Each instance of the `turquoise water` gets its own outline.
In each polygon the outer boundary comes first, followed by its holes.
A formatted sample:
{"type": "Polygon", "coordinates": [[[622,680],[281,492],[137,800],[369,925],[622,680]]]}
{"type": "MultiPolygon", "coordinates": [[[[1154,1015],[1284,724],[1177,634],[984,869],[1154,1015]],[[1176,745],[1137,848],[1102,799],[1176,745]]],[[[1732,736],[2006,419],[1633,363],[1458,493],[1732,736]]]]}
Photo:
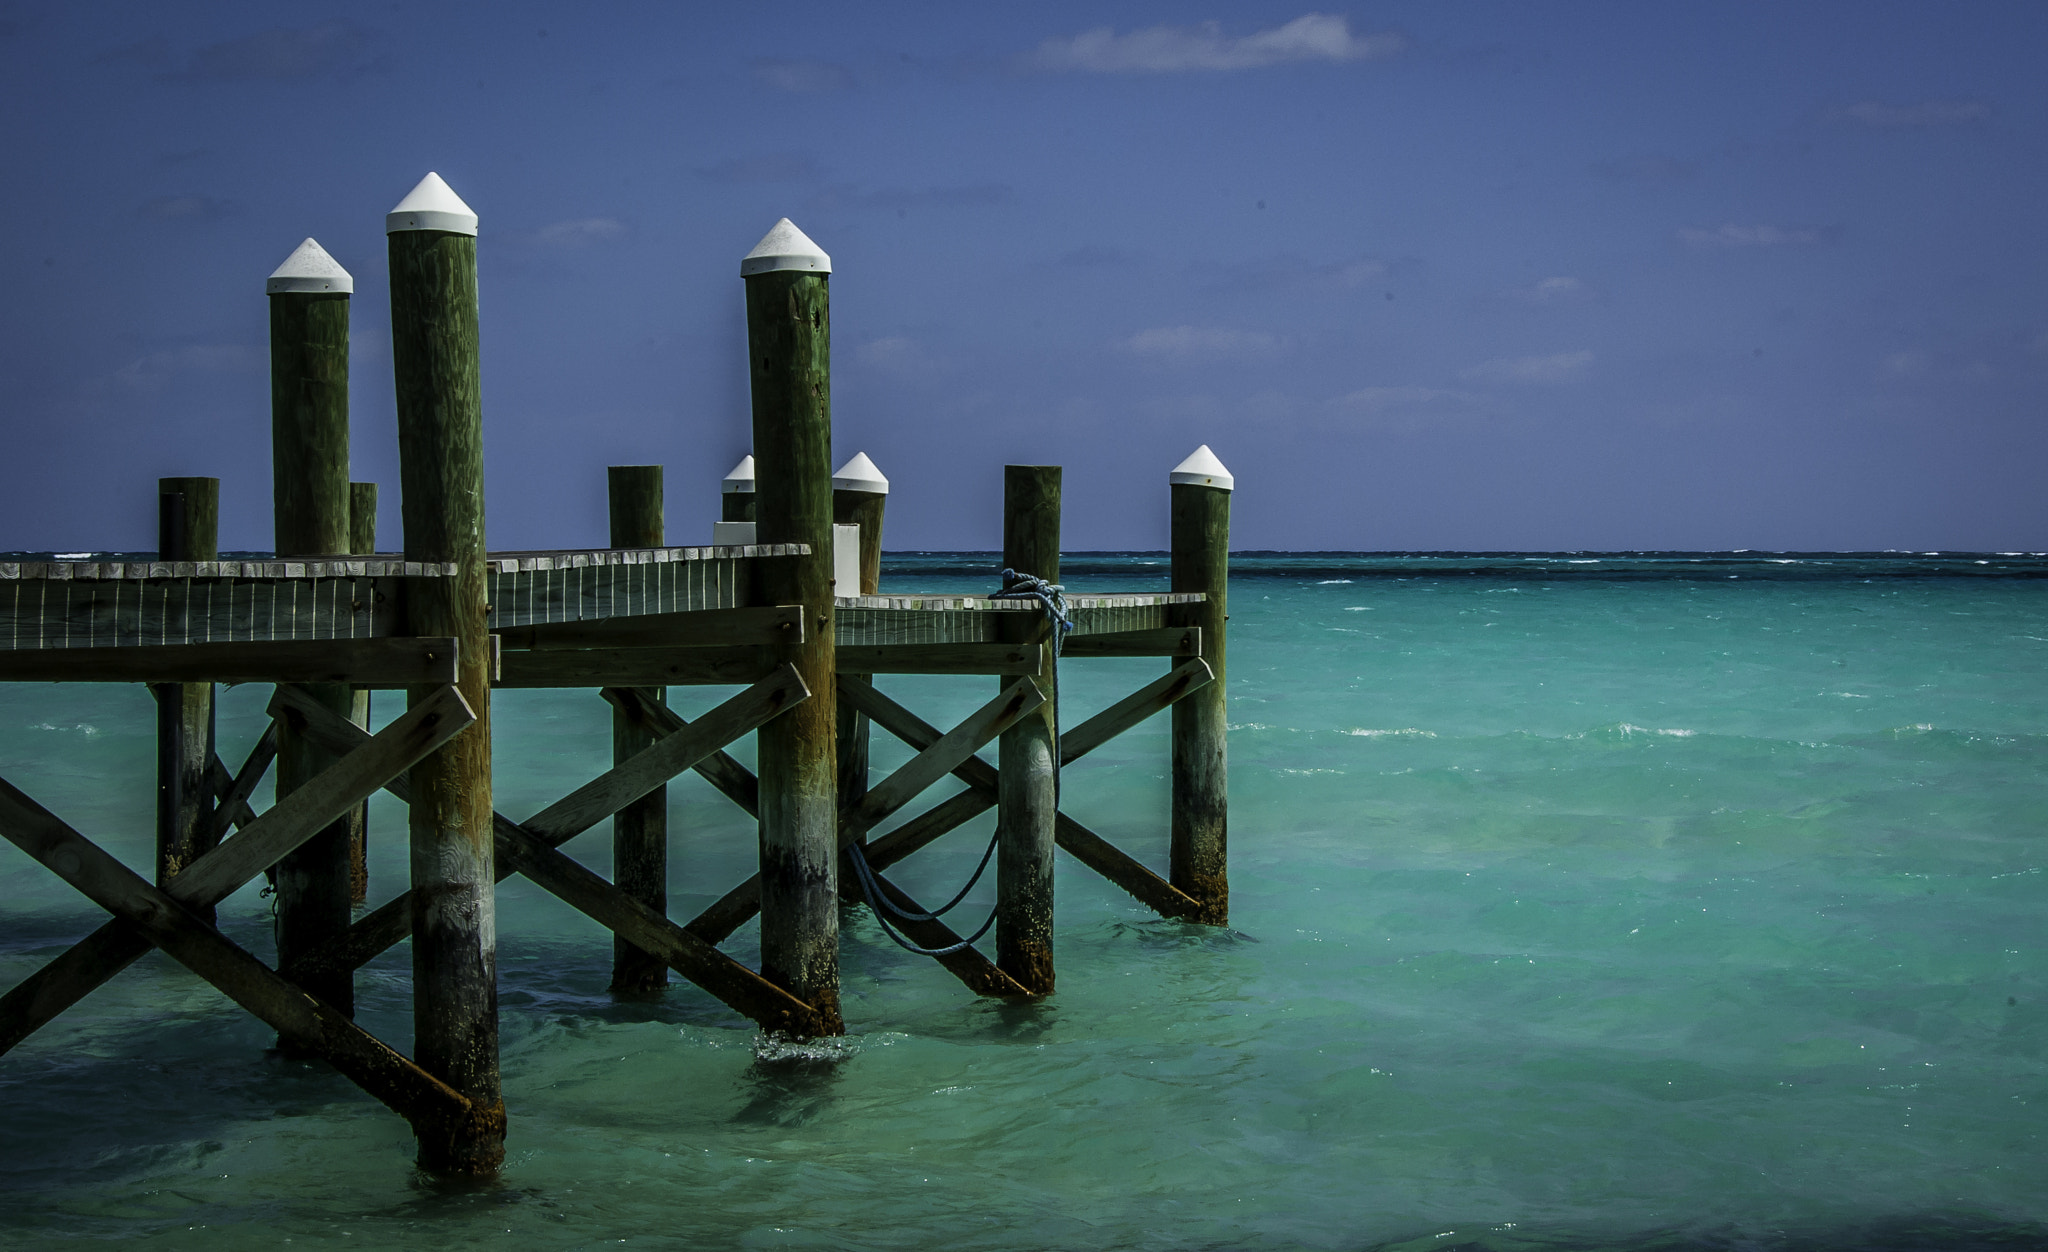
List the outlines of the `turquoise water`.
{"type": "MultiPolygon", "coordinates": [[[[407,1127],[331,1073],[264,1055],[268,1031],[167,960],[152,956],[0,1062],[0,1245],[48,1248],[96,1239],[218,1249],[262,1246],[852,1248],[2048,1247],[2048,972],[2041,919],[2048,902],[2048,569],[2030,557],[1368,557],[1258,554],[1237,561],[1231,624],[1232,929],[1163,923],[1065,857],[1059,862],[1059,993],[1035,1006],[983,1002],[849,912],[842,951],[850,1038],[802,1051],[766,1048],[748,1026],[687,985],[650,1004],[608,998],[609,936],[516,879],[499,893],[504,1064],[512,1134],[501,1188],[443,1193],[413,1176],[407,1127]]],[[[137,866],[146,862],[151,804],[150,703],[141,688],[0,687],[0,736],[10,780],[137,866]]],[[[587,693],[503,693],[497,701],[498,807],[523,817],[606,767],[608,706],[587,693]]],[[[1067,809],[1154,866],[1164,864],[1165,718],[1104,747],[1066,776],[1067,809]]],[[[744,817],[693,777],[672,788],[672,911],[686,917],[748,871],[753,835],[744,817]]],[[[12,984],[100,920],[40,867],[0,845],[0,984],[12,984]]],[[[1159,673],[1158,662],[1072,661],[1062,672],[1069,723],[1159,673]]],[[[404,949],[361,977],[362,1020],[394,1044],[408,1041],[404,949]]],[[[929,899],[961,880],[982,848],[982,823],[900,867],[905,887],[929,899]]],[[[898,558],[887,589],[987,589],[988,559],[898,558]]],[[[991,693],[991,680],[883,680],[933,722],[962,715],[991,693]]],[[[1143,590],[1163,584],[1157,557],[1072,558],[1069,588],[1143,590]]],[[[373,815],[374,899],[396,891],[404,862],[402,811],[380,800],[373,815]]],[[[234,762],[256,737],[265,691],[226,695],[222,753],[234,762]]],[[[229,933],[267,957],[267,903],[250,889],[221,908],[229,933]]],[[[602,827],[569,849],[606,870],[602,827]]],[[[878,737],[877,768],[903,759],[878,737]]],[[[728,946],[751,961],[751,929],[728,946]]]]}

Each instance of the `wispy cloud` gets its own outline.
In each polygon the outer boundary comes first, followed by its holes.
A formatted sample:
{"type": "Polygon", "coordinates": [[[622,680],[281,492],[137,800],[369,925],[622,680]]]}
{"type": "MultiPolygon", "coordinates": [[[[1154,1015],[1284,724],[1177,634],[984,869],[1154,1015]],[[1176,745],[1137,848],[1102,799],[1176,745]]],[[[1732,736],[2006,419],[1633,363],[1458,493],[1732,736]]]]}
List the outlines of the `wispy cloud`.
{"type": "Polygon", "coordinates": [[[1594,353],[1588,349],[1557,354],[1498,358],[1483,362],[1464,371],[1465,376],[1474,380],[1497,383],[1532,384],[1561,384],[1583,375],[1593,362],[1594,353]]]}
{"type": "Polygon", "coordinates": [[[631,230],[623,223],[610,217],[592,217],[560,221],[540,228],[532,233],[531,238],[534,243],[547,247],[566,249],[577,249],[622,238],[629,234],[631,230]]]}
{"type": "Polygon", "coordinates": [[[768,85],[784,91],[809,94],[834,92],[850,88],[854,83],[853,75],[845,66],[829,61],[758,58],[752,63],[755,77],[768,85]]]}
{"type": "Polygon", "coordinates": [[[1933,127],[1969,125],[1987,119],[1991,111],[1984,102],[1965,100],[1929,100],[1907,105],[1893,105],[1871,100],[1866,100],[1838,109],[1834,115],[1836,119],[1882,128],[1933,127]]]}
{"type": "Polygon", "coordinates": [[[1136,355],[1160,360],[1229,359],[1246,359],[1270,356],[1279,350],[1283,343],[1278,337],[1264,332],[1184,325],[1146,329],[1116,343],[1119,348],[1136,355]]]}
{"type": "Polygon", "coordinates": [[[1108,73],[1153,73],[1234,71],[1303,62],[1348,63],[1392,56],[1407,47],[1405,36],[1395,33],[1354,36],[1343,16],[1310,13],[1274,28],[1238,37],[1225,36],[1219,23],[1209,21],[1193,27],[1155,26],[1119,34],[1107,26],[1070,37],[1048,39],[1024,59],[1027,67],[1049,71],[1108,73]]]}
{"type": "Polygon", "coordinates": [[[1927,353],[1917,350],[1904,350],[1889,354],[1881,360],[1879,370],[1880,377],[1890,379],[1905,379],[1924,377],[1931,369],[1931,360],[1927,353]]]}
{"type": "Polygon", "coordinates": [[[732,184],[754,184],[805,181],[815,177],[817,172],[812,159],[796,152],[738,157],[697,169],[695,173],[709,181],[732,184]]]}
{"type": "Polygon", "coordinates": [[[195,344],[149,353],[88,384],[84,390],[90,395],[157,392],[165,388],[178,376],[195,374],[212,375],[254,373],[268,367],[268,354],[264,350],[241,344],[195,344]]]}
{"type": "Polygon", "coordinates": [[[160,35],[119,48],[100,58],[101,62],[134,64],[158,71],[158,77],[170,81],[207,82],[299,82],[326,79],[348,80],[377,67],[377,34],[347,21],[302,28],[273,28],[201,47],[182,57],[174,53],[169,38],[160,35]]]}
{"type": "Polygon", "coordinates": [[[1330,261],[1315,261],[1289,254],[1249,261],[1220,267],[1214,280],[1207,285],[1213,290],[1236,291],[1262,291],[1304,286],[1355,289],[1372,284],[1386,275],[1389,269],[1383,261],[1367,257],[1330,261]]]}
{"type": "Polygon", "coordinates": [[[1825,242],[1834,234],[1830,229],[1809,227],[1783,227],[1771,225],[1740,225],[1731,223],[1714,228],[1684,227],[1675,232],[1679,241],[1691,247],[1706,249],[1764,248],[1797,245],[1811,245],[1825,242]]]}
{"type": "Polygon", "coordinates": [[[174,195],[153,198],[142,203],[138,210],[142,216],[164,221],[213,221],[227,216],[232,210],[228,202],[201,195],[174,195]]]}
{"type": "Polygon", "coordinates": [[[1580,279],[1570,276],[1550,276],[1531,284],[1507,289],[1503,294],[1507,299],[1534,305],[1549,305],[1569,303],[1589,299],[1593,294],[1592,289],[1580,279]]]}

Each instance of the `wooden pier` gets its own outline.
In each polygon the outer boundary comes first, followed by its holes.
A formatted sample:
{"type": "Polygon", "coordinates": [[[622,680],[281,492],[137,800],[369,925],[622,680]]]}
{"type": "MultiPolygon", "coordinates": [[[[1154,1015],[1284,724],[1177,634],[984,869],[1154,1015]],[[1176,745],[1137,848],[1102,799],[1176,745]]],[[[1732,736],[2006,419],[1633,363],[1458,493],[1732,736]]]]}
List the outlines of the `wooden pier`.
{"type": "Polygon", "coordinates": [[[161,479],[157,561],[0,561],[0,681],[149,683],[158,703],[157,857],[141,871],[125,866],[10,783],[0,779],[0,833],[110,914],[110,920],[0,998],[0,1055],[157,947],[276,1030],[281,1049],[328,1062],[414,1125],[422,1167],[440,1175],[489,1175],[501,1166],[508,1123],[498,1080],[494,883],[521,873],[614,934],[613,992],[654,996],[678,974],[769,1031],[800,1037],[839,1034],[840,909],[868,906],[906,948],[929,955],[978,996],[1040,997],[1055,989],[1054,853],[1059,848],[1165,917],[1220,926],[1228,919],[1223,681],[1230,475],[1205,446],[1168,474],[1173,542],[1171,593],[1058,596],[1061,473],[1056,466],[1008,466],[1003,512],[1009,595],[883,595],[879,560],[888,482],[865,454],[831,467],[829,258],[785,218],[744,258],[754,453],[725,481],[723,522],[753,527],[752,543],[668,546],[659,465],[609,467],[612,548],[489,554],[484,547],[475,213],[431,173],[387,216],[404,551],[372,554],[376,486],[348,481],[349,274],[309,239],[270,278],[276,559],[220,560],[215,479],[161,479]],[[536,687],[585,688],[612,706],[613,768],[522,820],[495,811],[491,786],[491,691],[536,687]],[[1060,809],[1059,771],[1124,731],[1172,708],[1171,856],[1161,874],[1060,809]],[[666,786],[692,770],[759,822],[759,870],[692,919],[667,915],[666,786]],[[991,808],[997,811],[992,958],[889,879],[890,868],[991,808]],[[407,1057],[353,1022],[353,971],[408,938],[413,958],[414,1037],[407,1057]],[[363,805],[380,788],[409,806],[409,890],[363,910],[363,805]],[[1164,673],[1078,725],[1057,714],[1059,664],[1103,657],[1158,657],[1164,673]],[[994,677],[994,696],[955,726],[936,726],[880,690],[877,675],[994,677]],[[212,700],[217,683],[274,683],[270,728],[239,766],[218,757],[212,700]],[[268,965],[213,924],[218,902],[266,873],[276,885],[278,953],[268,965]],[[611,819],[615,881],[585,869],[564,845],[611,819]],[[668,707],[667,687],[736,687],[738,692],[693,721],[668,707]],[[871,777],[867,739],[876,727],[906,742],[914,755],[886,778],[871,777]],[[749,969],[718,946],[758,915],[762,968],[749,969]],[[407,711],[373,735],[366,692],[404,690],[407,711]],[[875,836],[949,775],[966,788],[875,836]],[[748,733],[757,736],[758,775],[725,751],[748,733]],[[258,814],[249,801],[274,766],[276,803],[258,814]]]}

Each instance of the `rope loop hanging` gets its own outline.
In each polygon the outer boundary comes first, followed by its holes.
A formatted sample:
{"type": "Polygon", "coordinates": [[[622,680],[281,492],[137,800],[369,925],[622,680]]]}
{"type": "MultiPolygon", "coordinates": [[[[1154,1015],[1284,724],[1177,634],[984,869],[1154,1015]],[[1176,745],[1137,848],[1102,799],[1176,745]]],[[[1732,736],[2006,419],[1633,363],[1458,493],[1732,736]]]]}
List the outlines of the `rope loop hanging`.
{"type": "Polygon", "coordinates": [[[1006,567],[1001,572],[1003,588],[991,594],[990,599],[1036,599],[1046,612],[1051,634],[1051,647],[1055,657],[1059,656],[1064,636],[1074,628],[1063,594],[1063,585],[1050,583],[1041,578],[1006,567]]]}

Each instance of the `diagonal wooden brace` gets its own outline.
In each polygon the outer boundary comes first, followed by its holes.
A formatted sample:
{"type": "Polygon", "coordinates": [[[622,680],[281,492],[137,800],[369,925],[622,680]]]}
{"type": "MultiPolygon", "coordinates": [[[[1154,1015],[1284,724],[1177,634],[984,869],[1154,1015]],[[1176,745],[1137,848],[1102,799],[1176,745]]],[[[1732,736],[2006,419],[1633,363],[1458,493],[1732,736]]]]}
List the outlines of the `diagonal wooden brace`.
{"type": "MultiPolygon", "coordinates": [[[[934,959],[978,995],[1002,998],[1031,996],[1032,992],[971,946],[937,955],[934,959]]],[[[940,919],[916,921],[891,915],[888,923],[918,946],[931,950],[942,950],[961,943],[963,938],[940,919]]],[[[911,913],[926,913],[925,908],[877,871],[874,876],[882,895],[899,909],[911,913]]]]}
{"type": "MultiPolygon", "coordinates": [[[[694,764],[692,769],[751,816],[758,817],[758,778],[747,768],[721,749],[694,764]]],[[[684,730],[691,724],[668,707],[650,700],[638,688],[603,688],[600,695],[618,710],[647,727],[657,736],[667,736],[684,730]]]]}
{"type": "MultiPolygon", "coordinates": [[[[290,852],[476,719],[453,686],[445,687],[372,738],[366,733],[358,751],[354,750],[194,862],[165,888],[168,897],[186,907],[213,907],[290,852]]],[[[0,998],[0,1054],[5,1052],[150,950],[154,943],[140,930],[119,919],[105,924],[0,998]]]]}
{"type": "MultiPolygon", "coordinates": [[[[496,831],[520,830],[548,847],[558,846],[795,704],[810,696],[793,667],[784,665],[677,733],[659,742],[520,824],[494,814],[496,831]]],[[[409,890],[361,918],[338,941],[306,956],[310,968],[357,968],[408,936],[413,925],[409,890]]],[[[307,738],[330,752],[344,750],[365,733],[347,719],[287,692],[284,697],[304,712],[307,738]]],[[[409,801],[410,789],[402,777],[384,784],[398,798],[409,801]]],[[[507,863],[497,866],[500,881],[514,872],[507,863]]]]}
{"type": "MultiPolygon", "coordinates": [[[[363,1089],[409,1120],[460,1118],[468,1113],[469,1101],[327,1005],[304,992],[225,937],[167,892],[154,887],[12,786],[0,780],[0,833],[136,931],[270,1026],[294,1046],[324,1058],[363,1089]]],[[[180,879],[201,871],[197,861],[180,879]]],[[[315,832],[326,822],[309,826],[315,832]]]]}
{"type": "Polygon", "coordinates": [[[214,758],[210,772],[216,800],[211,837],[216,844],[228,834],[230,829],[245,826],[256,817],[246,802],[278,753],[277,723],[272,719],[237,774],[229,775],[218,757],[214,758]]]}
{"type": "MultiPolygon", "coordinates": [[[[1063,812],[1056,820],[1055,841],[1063,849],[1162,915],[1190,920],[1200,916],[1200,903],[1063,812]]],[[[1214,679],[1207,664],[1197,657],[1130,694],[1060,737],[1061,766],[1071,763],[1214,679]]],[[[972,756],[953,772],[970,787],[871,844],[866,851],[871,864],[878,868],[895,863],[995,805],[998,771],[980,759],[972,756]]],[[[914,748],[930,742],[940,733],[909,710],[869,686],[852,684],[841,686],[841,696],[914,748]]]]}
{"type": "MultiPolygon", "coordinates": [[[[932,741],[882,783],[872,788],[859,804],[840,814],[837,839],[842,849],[909,802],[935,782],[956,771],[980,749],[1009,726],[1044,702],[1043,693],[1029,678],[1020,679],[948,733],[933,732],[932,741]]],[[[759,875],[745,881],[699,915],[685,928],[709,942],[721,942],[759,911],[759,875]]]]}

